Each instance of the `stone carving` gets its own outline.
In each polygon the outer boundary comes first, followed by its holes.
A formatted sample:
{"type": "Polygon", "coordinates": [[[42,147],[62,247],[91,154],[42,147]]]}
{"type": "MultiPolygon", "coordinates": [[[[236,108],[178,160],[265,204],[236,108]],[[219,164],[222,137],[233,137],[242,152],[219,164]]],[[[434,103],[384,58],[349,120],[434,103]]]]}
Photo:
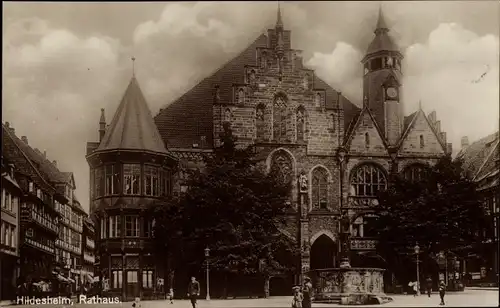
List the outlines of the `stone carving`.
{"type": "Polygon", "coordinates": [[[296,122],[297,128],[297,140],[299,141],[303,141],[305,136],[305,118],[304,111],[301,109],[300,108],[297,112],[297,124],[296,122]]]}
{"type": "Polygon", "coordinates": [[[279,181],[283,183],[290,183],[292,176],[293,172],[292,167],[292,163],[290,159],[286,153],[282,152],[280,152],[273,157],[273,159],[271,167],[271,173],[276,175],[279,181]]]}
{"type": "Polygon", "coordinates": [[[362,239],[355,239],[351,240],[351,245],[350,245],[352,250],[375,250],[376,248],[377,241],[376,240],[362,239]]]}
{"type": "Polygon", "coordinates": [[[307,175],[303,173],[299,176],[299,180],[300,192],[303,193],[307,193],[308,189],[308,182],[307,175]]]}
{"type": "Polygon", "coordinates": [[[350,196],[347,203],[348,207],[362,208],[373,207],[378,206],[379,204],[378,200],[376,198],[372,197],[358,197],[350,196]]]}

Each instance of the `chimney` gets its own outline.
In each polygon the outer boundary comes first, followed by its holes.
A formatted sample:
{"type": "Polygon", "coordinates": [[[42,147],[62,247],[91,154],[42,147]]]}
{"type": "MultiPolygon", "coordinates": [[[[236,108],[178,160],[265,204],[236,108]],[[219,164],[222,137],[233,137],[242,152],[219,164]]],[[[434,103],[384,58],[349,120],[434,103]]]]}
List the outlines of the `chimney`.
{"type": "Polygon", "coordinates": [[[5,126],[8,130],[10,132],[15,135],[15,129],[11,127],[10,128],[10,124],[11,123],[7,122],[6,121],[5,126]]]}
{"type": "Polygon", "coordinates": [[[56,160],[52,160],[54,161],[52,162],[54,166],[58,167],[57,166],[57,161],[56,160]]]}
{"type": "Polygon", "coordinates": [[[44,149],[43,155],[46,160],[47,157],[46,152],[44,149]]]}
{"type": "Polygon", "coordinates": [[[438,134],[441,133],[441,122],[439,121],[437,121],[434,123],[435,127],[435,128],[438,134]]]}
{"type": "Polygon", "coordinates": [[[446,144],[447,143],[446,140],[447,135],[446,132],[441,132],[440,135],[442,142],[446,144]]]}
{"type": "Polygon", "coordinates": [[[461,147],[462,149],[468,147],[469,145],[469,143],[468,136],[463,136],[461,139],[461,147]]]}
{"type": "Polygon", "coordinates": [[[101,115],[99,123],[99,141],[101,142],[105,134],[106,128],[105,110],[103,107],[101,110],[101,115]]]}
{"type": "Polygon", "coordinates": [[[452,154],[452,149],[453,151],[452,144],[452,143],[447,143],[447,154],[452,154]]]}
{"type": "Polygon", "coordinates": [[[8,122],[5,123],[6,128],[10,128],[10,123],[8,122]]]}
{"type": "Polygon", "coordinates": [[[28,145],[28,140],[26,136],[23,136],[22,135],[21,140],[28,145]]]}
{"type": "Polygon", "coordinates": [[[428,118],[432,125],[433,124],[436,122],[436,113],[435,111],[431,111],[433,112],[429,113],[428,118]]]}

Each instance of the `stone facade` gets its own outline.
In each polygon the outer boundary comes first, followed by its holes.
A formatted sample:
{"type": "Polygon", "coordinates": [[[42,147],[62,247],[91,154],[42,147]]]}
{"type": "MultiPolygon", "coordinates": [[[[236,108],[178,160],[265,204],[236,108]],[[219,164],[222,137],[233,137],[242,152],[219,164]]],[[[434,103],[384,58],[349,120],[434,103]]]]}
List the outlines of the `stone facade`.
{"type": "Polygon", "coordinates": [[[154,119],[170,151],[179,158],[182,165],[201,166],[202,146],[200,140],[214,139],[212,143],[206,141],[203,152],[220,145],[219,137],[225,125],[229,125],[238,139],[238,146],[254,146],[263,166],[269,171],[277,171],[279,176],[285,176],[294,183],[290,200],[292,211],[283,232],[296,240],[302,251],[302,271],[307,272],[315,254],[321,254],[323,247],[316,247],[315,242],[328,243],[335,252],[329,267],[339,266],[339,220],[343,213],[348,214],[351,224],[352,252],[374,249],[374,238],[369,235],[369,220],[376,217],[376,191],[387,188],[390,173],[405,172],[410,176],[419,176],[422,169],[430,167],[441,157],[450,152],[450,145],[446,143],[446,134],[440,131],[440,124],[434,112],[427,116],[421,109],[406,117],[402,113],[403,99],[398,95],[402,80],[401,63],[403,57],[388,35],[389,31],[380,13],[374,40],[360,66],[365,69],[363,83],[364,92],[359,104],[355,104],[320,79],[314,71],[304,66],[299,50],[291,48],[291,32],[284,30],[279,11],[275,29],[268,30],[267,36],[261,36],[238,56],[159,113],[154,119]],[[212,119],[200,119],[203,130],[198,126],[197,131],[185,131],[189,125],[181,115],[182,109],[185,113],[195,101],[205,102],[198,105],[199,109],[205,109],[212,119]],[[307,187],[300,188],[300,177],[307,179],[307,187]],[[184,126],[176,131],[175,126],[184,126]],[[211,136],[205,135],[211,130],[211,136]]]}

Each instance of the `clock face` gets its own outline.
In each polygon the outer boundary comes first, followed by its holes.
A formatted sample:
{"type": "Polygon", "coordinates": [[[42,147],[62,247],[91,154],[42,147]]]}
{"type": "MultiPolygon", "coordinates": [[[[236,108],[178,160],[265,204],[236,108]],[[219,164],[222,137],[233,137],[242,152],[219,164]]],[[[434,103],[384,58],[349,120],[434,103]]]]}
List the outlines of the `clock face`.
{"type": "Polygon", "coordinates": [[[397,90],[395,88],[391,87],[387,89],[387,95],[391,98],[395,98],[397,95],[397,90]]]}

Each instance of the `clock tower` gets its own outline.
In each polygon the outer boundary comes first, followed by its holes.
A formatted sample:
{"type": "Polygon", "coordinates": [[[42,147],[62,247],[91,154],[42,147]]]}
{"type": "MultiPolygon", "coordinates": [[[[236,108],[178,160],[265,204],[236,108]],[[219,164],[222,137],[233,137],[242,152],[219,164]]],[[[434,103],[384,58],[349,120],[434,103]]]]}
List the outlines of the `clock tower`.
{"type": "Polygon", "coordinates": [[[374,32],[375,36],[368,48],[365,56],[362,61],[363,67],[363,83],[364,107],[369,108],[389,145],[395,145],[399,139],[402,133],[403,119],[403,112],[401,104],[401,87],[402,73],[401,64],[403,57],[398,48],[389,34],[389,29],[386,24],[382,10],[380,9],[376,28],[374,32]]]}

